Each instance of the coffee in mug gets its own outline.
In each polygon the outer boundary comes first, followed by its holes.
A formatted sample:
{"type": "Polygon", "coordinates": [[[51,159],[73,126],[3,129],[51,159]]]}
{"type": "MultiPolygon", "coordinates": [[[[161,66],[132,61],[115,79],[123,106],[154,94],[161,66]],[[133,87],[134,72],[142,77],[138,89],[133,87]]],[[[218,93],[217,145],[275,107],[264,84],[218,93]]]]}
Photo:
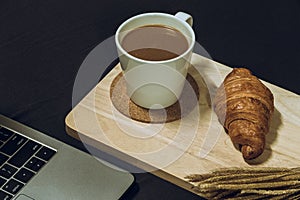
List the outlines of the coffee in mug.
{"type": "Polygon", "coordinates": [[[158,24],[154,24],[152,25],[147,25],[136,28],[127,33],[122,41],[121,45],[124,49],[126,51],[131,55],[137,58],[144,59],[142,60],[157,61],[168,60],[176,57],[184,53],[188,48],[188,42],[184,35],[178,30],[172,27],[167,26],[158,24]]]}

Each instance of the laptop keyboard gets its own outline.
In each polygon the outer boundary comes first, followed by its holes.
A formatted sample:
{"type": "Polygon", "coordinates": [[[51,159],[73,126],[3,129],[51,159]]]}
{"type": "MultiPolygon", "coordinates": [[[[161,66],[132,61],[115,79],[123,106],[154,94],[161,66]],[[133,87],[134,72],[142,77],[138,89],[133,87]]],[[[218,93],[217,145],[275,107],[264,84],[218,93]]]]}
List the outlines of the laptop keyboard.
{"type": "Polygon", "coordinates": [[[56,151],[46,146],[18,133],[12,131],[0,125],[0,191],[0,200],[8,200],[14,197],[28,182],[31,178],[35,176],[40,169],[45,165],[56,152],[56,151]]]}

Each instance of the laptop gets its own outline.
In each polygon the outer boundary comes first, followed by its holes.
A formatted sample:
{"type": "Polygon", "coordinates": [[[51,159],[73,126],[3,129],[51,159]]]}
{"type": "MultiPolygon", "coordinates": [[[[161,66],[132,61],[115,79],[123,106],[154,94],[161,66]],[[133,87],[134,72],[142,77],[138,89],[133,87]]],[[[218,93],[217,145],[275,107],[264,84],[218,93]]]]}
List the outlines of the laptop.
{"type": "Polygon", "coordinates": [[[122,196],[130,187],[134,182],[134,176],[130,173],[121,169],[119,170],[115,167],[110,167],[92,156],[46,135],[38,131],[28,127],[4,116],[0,114],[0,200],[7,200],[11,199],[20,200],[77,200],[120,199],[122,196]]]}

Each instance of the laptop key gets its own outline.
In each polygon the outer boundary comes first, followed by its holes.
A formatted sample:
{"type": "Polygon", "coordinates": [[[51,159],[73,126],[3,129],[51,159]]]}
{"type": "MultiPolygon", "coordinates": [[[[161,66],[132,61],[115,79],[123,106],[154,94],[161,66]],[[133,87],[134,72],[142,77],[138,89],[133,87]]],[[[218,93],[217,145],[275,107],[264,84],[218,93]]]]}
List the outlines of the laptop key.
{"type": "Polygon", "coordinates": [[[18,173],[14,176],[14,178],[24,183],[26,183],[36,174],[24,168],[21,169],[20,169],[18,173]]]}
{"type": "Polygon", "coordinates": [[[25,167],[35,172],[37,172],[42,168],[45,163],[46,162],[42,160],[35,157],[33,157],[26,163],[25,167]]]}
{"type": "Polygon", "coordinates": [[[0,192],[0,199],[3,200],[10,200],[13,196],[12,195],[5,193],[7,192],[1,191],[0,192]]]}
{"type": "Polygon", "coordinates": [[[17,134],[15,135],[4,144],[0,150],[4,153],[11,156],[12,155],[25,143],[28,139],[27,139],[24,137],[20,135],[17,134]]]}
{"type": "Polygon", "coordinates": [[[12,194],[16,194],[24,185],[24,184],[16,180],[12,179],[8,181],[2,188],[4,190],[12,194]]]}
{"type": "Polygon", "coordinates": [[[5,184],[6,180],[4,178],[0,177],[0,187],[5,184]]]}
{"type": "Polygon", "coordinates": [[[12,177],[15,173],[17,170],[16,168],[10,165],[7,164],[3,165],[0,169],[0,176],[5,178],[8,179],[12,177]]]}
{"type": "Polygon", "coordinates": [[[41,145],[33,141],[28,141],[13,157],[8,160],[8,163],[19,168],[20,167],[25,164],[34,153],[38,151],[38,150],[41,146],[41,145]]]}
{"type": "Polygon", "coordinates": [[[6,141],[15,133],[3,127],[0,127],[0,141],[6,142],[6,141]]]}
{"type": "Polygon", "coordinates": [[[46,161],[49,161],[52,156],[56,153],[55,151],[49,148],[44,146],[45,147],[42,147],[40,151],[36,154],[36,156],[46,161]]]}
{"type": "Polygon", "coordinates": [[[4,164],[8,159],[9,157],[1,153],[0,154],[0,166],[4,164]]]}

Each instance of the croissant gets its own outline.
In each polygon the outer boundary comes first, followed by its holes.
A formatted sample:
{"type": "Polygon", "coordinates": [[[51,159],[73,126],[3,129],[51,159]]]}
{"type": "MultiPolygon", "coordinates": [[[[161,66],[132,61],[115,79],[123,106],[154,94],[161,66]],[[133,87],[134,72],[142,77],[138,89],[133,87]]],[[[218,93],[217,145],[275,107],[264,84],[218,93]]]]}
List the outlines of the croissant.
{"type": "Polygon", "coordinates": [[[272,93],[264,84],[247,69],[243,68],[234,68],[225,78],[223,82],[216,92],[213,103],[214,110],[218,117],[218,119],[230,137],[235,147],[239,148],[243,155],[244,159],[248,160],[256,158],[263,153],[266,141],[265,136],[269,131],[271,117],[274,111],[274,98],[272,93]]]}

